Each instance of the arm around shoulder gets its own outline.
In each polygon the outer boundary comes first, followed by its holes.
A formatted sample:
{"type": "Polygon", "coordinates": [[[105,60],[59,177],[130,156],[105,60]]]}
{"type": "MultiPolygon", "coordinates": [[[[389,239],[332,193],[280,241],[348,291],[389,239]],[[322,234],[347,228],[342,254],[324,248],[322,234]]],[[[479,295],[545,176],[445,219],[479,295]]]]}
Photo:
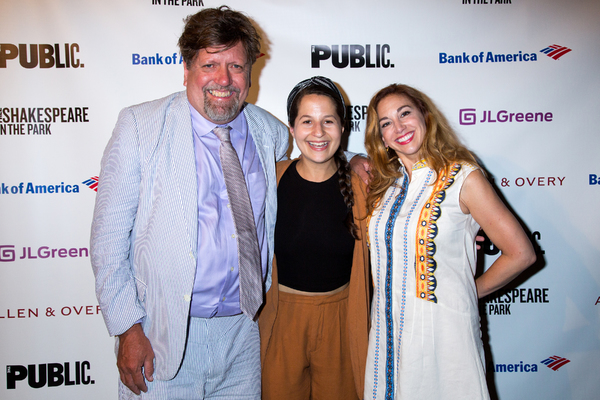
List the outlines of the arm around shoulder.
{"type": "Polygon", "coordinates": [[[371,167],[369,159],[361,154],[357,154],[349,152],[344,152],[352,169],[354,173],[358,175],[365,184],[368,184],[370,179],[370,173],[371,167]]]}
{"type": "Polygon", "coordinates": [[[490,184],[478,169],[470,174],[465,181],[460,196],[461,207],[465,213],[470,213],[495,245],[502,253],[485,273],[476,280],[477,291],[479,299],[501,288],[536,261],[536,256],[531,243],[518,221],[499,198],[490,184]]]}

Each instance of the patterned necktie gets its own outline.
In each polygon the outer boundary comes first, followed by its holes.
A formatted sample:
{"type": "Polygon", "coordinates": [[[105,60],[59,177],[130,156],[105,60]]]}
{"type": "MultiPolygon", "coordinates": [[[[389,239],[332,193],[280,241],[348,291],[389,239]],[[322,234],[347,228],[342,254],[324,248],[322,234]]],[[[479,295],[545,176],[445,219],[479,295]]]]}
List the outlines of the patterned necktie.
{"type": "Polygon", "coordinates": [[[250,319],[254,318],[263,301],[263,294],[262,273],[256,228],[248,192],[238,156],[230,141],[230,126],[213,128],[213,132],[221,141],[219,153],[235,229],[237,238],[238,257],[239,265],[240,308],[250,319]]]}

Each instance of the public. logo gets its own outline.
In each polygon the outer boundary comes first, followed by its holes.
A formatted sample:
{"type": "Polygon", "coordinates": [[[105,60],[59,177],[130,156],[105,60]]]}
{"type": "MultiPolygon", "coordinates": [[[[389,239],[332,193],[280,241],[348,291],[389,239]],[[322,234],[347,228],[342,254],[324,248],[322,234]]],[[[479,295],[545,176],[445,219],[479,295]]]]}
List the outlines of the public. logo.
{"type": "Polygon", "coordinates": [[[555,44],[553,44],[539,51],[545,54],[549,57],[555,60],[559,59],[566,54],[572,51],[573,50],[567,47],[555,44]]]}
{"type": "MultiPolygon", "coordinates": [[[[500,251],[487,236],[487,234],[483,231],[481,231],[480,234],[484,239],[483,241],[478,243],[485,255],[489,256],[493,256],[497,255],[500,251]]],[[[541,248],[540,243],[542,239],[542,235],[540,231],[533,231],[530,236],[530,240],[534,243],[537,252],[541,254],[545,254],[545,250],[541,248]]],[[[563,176],[562,180],[559,180],[561,186],[565,178],[563,176]]],[[[554,180],[549,180],[546,182],[552,182],[552,184],[555,184],[554,180]]],[[[535,182],[532,182],[527,178],[528,185],[531,182],[532,184],[535,182]]],[[[539,177],[539,179],[544,179],[543,177],[539,177]]],[[[553,177],[547,177],[549,179],[553,177]]],[[[523,179],[522,177],[517,179],[523,179]]],[[[518,182],[521,184],[521,181],[518,182]]]]}
{"type": "Polygon", "coordinates": [[[16,389],[17,382],[26,380],[29,387],[36,389],[46,387],[85,385],[94,384],[95,382],[89,375],[90,365],[90,361],[75,361],[77,362],[52,363],[35,365],[31,364],[26,366],[22,365],[6,365],[6,372],[7,389],[16,389]]]}
{"type": "Polygon", "coordinates": [[[540,362],[545,365],[549,368],[555,371],[557,371],[563,366],[570,362],[568,359],[554,355],[540,362]]]}
{"type": "Polygon", "coordinates": [[[83,68],[84,64],[79,60],[78,55],[80,49],[79,44],[75,43],[53,44],[22,44],[0,43],[0,68],[7,68],[8,61],[17,59],[21,67],[28,69],[32,69],[38,67],[43,69],[52,68],[83,68]]]}
{"type": "Polygon", "coordinates": [[[388,56],[391,49],[389,44],[378,44],[374,45],[368,44],[364,46],[356,44],[345,44],[341,45],[311,45],[311,68],[321,68],[321,61],[330,60],[332,65],[336,68],[394,68],[394,64],[392,64],[388,56]]]}

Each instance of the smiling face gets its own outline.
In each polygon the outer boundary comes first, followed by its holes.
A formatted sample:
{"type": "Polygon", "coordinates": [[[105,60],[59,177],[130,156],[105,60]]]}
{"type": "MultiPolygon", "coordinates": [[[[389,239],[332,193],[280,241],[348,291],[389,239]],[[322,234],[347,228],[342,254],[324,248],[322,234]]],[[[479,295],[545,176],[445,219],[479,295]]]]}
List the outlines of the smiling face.
{"type": "Polygon", "coordinates": [[[329,176],[338,169],[333,158],[340,145],[343,129],[340,117],[337,113],[334,101],[326,95],[308,94],[302,97],[298,106],[297,116],[290,130],[302,155],[300,162],[307,168],[318,169],[327,173],[331,172],[329,176]]]}
{"type": "Polygon", "coordinates": [[[414,164],[420,160],[420,152],[426,133],[426,126],[423,115],[413,103],[407,97],[402,95],[392,94],[382,99],[376,107],[380,130],[384,144],[394,150],[406,168],[410,170],[414,164]]]}
{"type": "Polygon", "coordinates": [[[203,117],[216,124],[224,124],[233,120],[239,113],[248,94],[250,82],[251,65],[247,59],[245,50],[241,42],[226,50],[219,48],[209,48],[200,50],[191,65],[184,64],[184,84],[187,88],[187,94],[189,102],[203,117]]]}

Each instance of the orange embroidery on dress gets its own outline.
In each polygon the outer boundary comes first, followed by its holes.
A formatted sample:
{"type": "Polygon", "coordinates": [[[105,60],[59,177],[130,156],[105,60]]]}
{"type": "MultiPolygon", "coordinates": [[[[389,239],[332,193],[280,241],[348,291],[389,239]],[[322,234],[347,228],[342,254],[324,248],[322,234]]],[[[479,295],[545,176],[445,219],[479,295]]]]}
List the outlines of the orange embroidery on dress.
{"type": "Polygon", "coordinates": [[[460,171],[461,165],[456,163],[449,168],[446,168],[442,173],[441,177],[436,182],[431,195],[422,209],[419,217],[416,236],[416,296],[421,299],[437,303],[437,298],[435,294],[437,283],[435,276],[437,265],[434,258],[436,251],[435,239],[438,233],[437,221],[441,216],[441,210],[440,205],[445,199],[446,195],[446,191],[454,182],[456,174],[460,171]]]}

